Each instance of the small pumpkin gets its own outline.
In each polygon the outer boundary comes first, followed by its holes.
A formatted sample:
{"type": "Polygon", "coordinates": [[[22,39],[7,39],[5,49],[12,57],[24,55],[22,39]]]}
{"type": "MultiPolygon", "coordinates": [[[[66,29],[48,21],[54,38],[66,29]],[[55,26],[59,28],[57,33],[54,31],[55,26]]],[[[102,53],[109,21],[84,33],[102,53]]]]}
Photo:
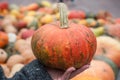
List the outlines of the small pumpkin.
{"type": "Polygon", "coordinates": [[[104,27],[100,27],[96,28],[91,28],[96,37],[103,35],[105,32],[104,27]]]}
{"type": "Polygon", "coordinates": [[[97,47],[95,55],[104,55],[109,58],[119,67],[120,67],[120,45],[119,41],[111,37],[107,36],[99,36],[101,37],[97,37],[97,47]]]}
{"type": "Polygon", "coordinates": [[[33,3],[27,6],[27,8],[28,12],[30,10],[36,10],[40,7],[39,6],[37,3],[33,3]]]}
{"type": "Polygon", "coordinates": [[[116,18],[115,21],[116,23],[120,23],[120,18],[116,18]]]}
{"type": "Polygon", "coordinates": [[[20,54],[29,48],[29,44],[27,45],[26,41],[24,39],[20,39],[16,41],[14,47],[20,54]]]}
{"type": "Polygon", "coordinates": [[[24,64],[25,60],[23,56],[16,54],[14,55],[13,55],[8,59],[7,63],[6,63],[9,68],[12,69],[12,68],[15,64],[20,63],[24,64]]]}
{"type": "Polygon", "coordinates": [[[103,61],[107,63],[108,65],[109,63],[109,65],[112,69],[114,72],[115,78],[117,78],[118,72],[119,71],[117,66],[112,60],[107,57],[102,55],[97,55],[99,56],[94,56],[94,59],[97,60],[103,61]]]}
{"type": "Polygon", "coordinates": [[[5,2],[0,2],[0,10],[3,10],[8,9],[8,2],[3,1],[5,2]]]}
{"type": "Polygon", "coordinates": [[[66,7],[65,6],[63,3],[58,4],[60,5],[61,17],[61,22],[55,22],[48,24],[45,25],[39,28],[34,34],[32,38],[31,44],[34,55],[45,64],[45,65],[50,67],[64,70],[68,68],[69,67],[74,66],[75,68],[79,68],[86,64],[90,63],[91,60],[95,52],[96,48],[96,38],[91,30],[85,26],[77,24],[73,22],[69,22],[67,19],[67,12],[64,12],[66,7]]]}
{"type": "Polygon", "coordinates": [[[28,30],[22,33],[21,37],[23,38],[21,39],[26,39],[32,36],[33,35],[35,31],[31,29],[28,30]]]}
{"type": "Polygon", "coordinates": [[[2,63],[6,63],[4,62],[7,61],[8,55],[3,49],[0,49],[0,64],[2,63]]]}
{"type": "Polygon", "coordinates": [[[83,19],[87,16],[86,15],[84,11],[72,10],[74,11],[70,11],[68,15],[68,18],[71,19],[77,19],[75,18],[79,19],[83,19]]]}
{"type": "Polygon", "coordinates": [[[49,1],[43,0],[45,1],[41,1],[38,3],[40,7],[51,7],[52,5],[49,1]]]}
{"type": "Polygon", "coordinates": [[[92,60],[89,68],[84,71],[81,73],[72,78],[71,80],[96,80],[94,79],[99,80],[115,80],[115,78],[114,73],[112,69],[108,64],[103,61],[97,60],[92,60]]]}
{"type": "Polygon", "coordinates": [[[106,25],[105,26],[105,33],[111,36],[120,40],[120,30],[119,32],[120,28],[120,24],[108,24],[106,25]]]}
{"type": "Polygon", "coordinates": [[[8,43],[8,36],[5,32],[1,31],[0,32],[0,48],[1,48],[5,47],[8,43]]]}
{"type": "Polygon", "coordinates": [[[47,14],[41,18],[40,21],[42,24],[47,24],[53,22],[53,20],[54,20],[52,15],[48,14],[47,14]]]}
{"type": "Polygon", "coordinates": [[[103,80],[99,78],[100,77],[95,76],[83,75],[79,77],[80,76],[78,76],[70,80],[103,80]]]}
{"type": "Polygon", "coordinates": [[[35,59],[36,59],[31,49],[32,48],[30,48],[26,50],[21,53],[22,57],[23,56],[25,60],[25,64],[27,64],[34,60],[35,59]]]}
{"type": "Polygon", "coordinates": [[[46,13],[51,14],[53,13],[53,9],[49,7],[41,7],[43,8],[39,8],[38,11],[38,12],[42,13],[46,13]]]}
{"type": "Polygon", "coordinates": [[[27,27],[27,23],[21,20],[19,21],[18,21],[15,23],[14,24],[15,27],[20,30],[21,29],[27,27]]]}

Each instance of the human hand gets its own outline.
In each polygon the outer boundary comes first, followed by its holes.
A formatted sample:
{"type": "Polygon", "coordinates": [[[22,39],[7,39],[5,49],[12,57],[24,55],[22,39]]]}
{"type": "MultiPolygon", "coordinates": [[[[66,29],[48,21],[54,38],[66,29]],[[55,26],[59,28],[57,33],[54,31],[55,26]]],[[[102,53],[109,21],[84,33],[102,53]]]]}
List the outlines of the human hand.
{"type": "Polygon", "coordinates": [[[73,77],[82,72],[88,68],[89,68],[89,65],[91,64],[86,64],[88,65],[85,65],[82,67],[78,69],[76,69],[73,67],[68,68],[66,71],[59,70],[57,69],[47,68],[48,73],[49,73],[53,80],[68,80],[73,77]]]}

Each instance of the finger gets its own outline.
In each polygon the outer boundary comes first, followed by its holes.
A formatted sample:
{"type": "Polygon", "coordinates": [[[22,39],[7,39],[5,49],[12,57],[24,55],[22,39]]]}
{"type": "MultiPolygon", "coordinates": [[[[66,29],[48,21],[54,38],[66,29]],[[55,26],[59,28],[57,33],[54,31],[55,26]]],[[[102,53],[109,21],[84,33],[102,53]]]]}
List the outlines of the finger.
{"type": "Polygon", "coordinates": [[[85,65],[79,69],[73,72],[70,77],[71,78],[78,74],[82,72],[88,68],[89,68],[90,64],[86,64],[88,65],[85,65]]]}
{"type": "Polygon", "coordinates": [[[71,73],[76,70],[74,67],[69,67],[71,68],[68,68],[62,76],[62,77],[57,80],[69,80],[71,73]]]}

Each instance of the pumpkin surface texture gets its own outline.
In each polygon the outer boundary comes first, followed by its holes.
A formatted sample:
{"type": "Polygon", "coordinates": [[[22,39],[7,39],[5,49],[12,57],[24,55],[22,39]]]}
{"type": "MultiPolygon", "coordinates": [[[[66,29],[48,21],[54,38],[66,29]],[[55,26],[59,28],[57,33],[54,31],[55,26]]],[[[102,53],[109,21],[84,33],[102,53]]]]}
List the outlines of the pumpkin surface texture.
{"type": "MultiPolygon", "coordinates": [[[[94,54],[96,50],[96,38],[90,29],[82,25],[77,24],[69,21],[68,22],[63,20],[59,21],[61,22],[55,22],[48,24],[45,25],[39,28],[33,35],[31,43],[32,49],[35,56],[40,60],[47,66],[52,67],[50,68],[55,68],[64,70],[72,66],[76,68],[79,68],[86,64],[90,63],[91,59],[92,59],[94,54]],[[64,24],[61,24],[62,22],[63,21],[64,24]]],[[[62,12],[61,17],[63,14],[62,12]]]]}

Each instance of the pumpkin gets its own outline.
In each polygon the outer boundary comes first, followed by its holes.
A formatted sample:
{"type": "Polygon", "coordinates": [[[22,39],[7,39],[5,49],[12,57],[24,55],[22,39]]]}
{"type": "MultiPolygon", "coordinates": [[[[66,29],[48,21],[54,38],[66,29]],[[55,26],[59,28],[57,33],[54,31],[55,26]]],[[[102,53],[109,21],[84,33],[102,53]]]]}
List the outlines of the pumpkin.
{"type": "Polygon", "coordinates": [[[108,18],[112,18],[112,16],[109,12],[105,11],[101,10],[103,11],[99,11],[96,15],[97,20],[98,19],[102,19],[107,20],[108,18]]]}
{"type": "Polygon", "coordinates": [[[0,31],[0,48],[1,48],[5,47],[8,43],[8,35],[4,32],[0,31]]]}
{"type": "Polygon", "coordinates": [[[4,29],[6,33],[17,33],[18,32],[16,28],[12,25],[7,25],[4,29]]]}
{"type": "Polygon", "coordinates": [[[29,47],[29,45],[27,45],[25,40],[21,39],[20,39],[16,41],[14,45],[14,48],[20,53],[21,53],[28,49],[29,47]]]}
{"type": "Polygon", "coordinates": [[[6,59],[7,61],[8,56],[6,52],[2,49],[0,49],[0,64],[3,63],[5,63],[6,59]]]}
{"type": "Polygon", "coordinates": [[[115,21],[116,23],[120,23],[120,18],[116,18],[115,21]]]}
{"type": "Polygon", "coordinates": [[[27,6],[27,8],[28,12],[30,10],[36,10],[40,7],[39,6],[37,3],[33,3],[27,6]]]}
{"type": "Polygon", "coordinates": [[[94,79],[99,80],[115,80],[115,78],[114,73],[112,69],[108,64],[103,61],[96,60],[92,60],[89,68],[84,71],[81,73],[80,73],[71,79],[69,80],[96,80],[94,79]]]}
{"type": "Polygon", "coordinates": [[[14,26],[18,29],[21,29],[27,27],[27,23],[21,20],[19,22],[18,20],[15,24],[14,22],[14,26]]]}
{"type": "Polygon", "coordinates": [[[109,24],[105,26],[105,33],[111,36],[120,40],[120,30],[119,32],[120,28],[120,24],[109,24]]]}
{"type": "Polygon", "coordinates": [[[86,20],[87,24],[85,24],[89,27],[96,27],[97,25],[97,21],[96,23],[95,19],[91,18],[87,18],[86,20]]]}
{"type": "Polygon", "coordinates": [[[32,48],[30,48],[26,50],[21,53],[22,57],[23,56],[25,60],[25,64],[27,64],[34,60],[35,59],[36,59],[31,49],[32,48]]]}
{"type": "Polygon", "coordinates": [[[67,19],[67,12],[63,12],[68,10],[63,10],[65,9],[65,5],[62,3],[59,4],[60,8],[61,17],[60,20],[62,22],[55,22],[48,24],[45,25],[39,28],[33,35],[31,43],[32,49],[35,56],[40,60],[47,66],[52,67],[50,68],[55,68],[64,70],[72,66],[76,67],[74,68],[79,68],[86,64],[90,63],[91,60],[95,52],[96,48],[96,38],[91,30],[85,26],[78,24],[77,24],[73,22],[69,22],[67,19]],[[65,19],[62,19],[63,18],[65,19]]]}
{"type": "Polygon", "coordinates": [[[103,35],[105,31],[104,28],[105,27],[99,27],[97,28],[91,28],[96,37],[103,35]]]}
{"type": "Polygon", "coordinates": [[[85,12],[81,11],[73,10],[74,11],[70,11],[68,15],[68,18],[71,19],[77,19],[75,18],[80,19],[84,19],[86,17],[85,12]]]}
{"type": "Polygon", "coordinates": [[[41,18],[40,21],[42,24],[47,24],[53,22],[53,20],[54,20],[52,15],[48,14],[47,14],[41,18]]]}
{"type": "Polygon", "coordinates": [[[38,11],[38,12],[43,13],[45,13],[52,14],[53,12],[52,8],[46,7],[41,7],[43,8],[39,8],[38,11]]]}
{"type": "Polygon", "coordinates": [[[107,36],[99,36],[101,37],[97,37],[97,49],[95,55],[104,55],[109,58],[119,67],[120,67],[120,45],[119,41],[118,41],[115,39],[111,37],[107,36]]]}
{"type": "Polygon", "coordinates": [[[94,56],[94,59],[97,60],[103,61],[107,63],[108,65],[109,63],[109,65],[112,69],[114,72],[115,77],[117,78],[118,72],[119,71],[117,66],[112,60],[105,56],[101,55],[97,56],[94,56]]]}
{"type": "Polygon", "coordinates": [[[32,36],[33,35],[35,31],[31,29],[28,30],[22,33],[21,37],[23,38],[21,39],[26,39],[32,36]]]}
{"type": "Polygon", "coordinates": [[[51,7],[53,5],[48,1],[45,0],[43,1],[38,2],[39,6],[42,7],[51,7]]]}
{"type": "Polygon", "coordinates": [[[12,68],[15,64],[22,63],[23,64],[25,60],[23,56],[16,54],[14,55],[13,55],[8,59],[7,63],[6,63],[9,68],[12,69],[12,68]]]}
{"type": "Polygon", "coordinates": [[[3,1],[5,2],[0,2],[0,10],[3,10],[8,9],[8,2],[3,1]]]}
{"type": "Polygon", "coordinates": [[[89,75],[85,75],[79,76],[78,74],[78,76],[71,79],[69,80],[103,80],[99,78],[100,77],[89,75]]]}

